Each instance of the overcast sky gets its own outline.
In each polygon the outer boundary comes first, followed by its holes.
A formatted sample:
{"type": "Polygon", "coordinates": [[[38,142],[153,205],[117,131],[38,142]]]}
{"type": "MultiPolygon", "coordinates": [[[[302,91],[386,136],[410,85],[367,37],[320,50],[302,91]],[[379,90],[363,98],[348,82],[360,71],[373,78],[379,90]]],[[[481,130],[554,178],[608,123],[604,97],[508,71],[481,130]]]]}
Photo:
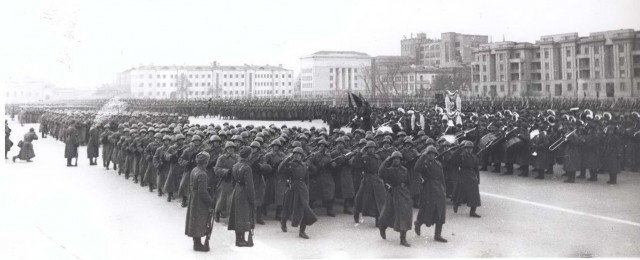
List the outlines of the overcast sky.
{"type": "Polygon", "coordinates": [[[299,57],[321,50],[348,50],[365,52],[371,55],[399,55],[401,37],[424,31],[429,38],[438,38],[441,32],[452,32],[489,35],[496,41],[501,41],[503,34],[508,41],[535,41],[542,35],[576,32],[583,36],[591,32],[626,28],[640,30],[640,1],[631,0],[599,1],[574,0],[492,1],[471,0],[467,1],[336,1],[332,0],[312,1],[210,1],[150,1],[146,0],[70,1],[20,0],[5,4],[0,12],[0,28],[4,31],[0,51],[0,72],[3,79],[30,78],[50,81],[60,87],[86,88],[112,82],[117,72],[143,64],[168,65],[207,65],[214,61],[227,65],[258,64],[280,65],[299,71],[299,57]]]}

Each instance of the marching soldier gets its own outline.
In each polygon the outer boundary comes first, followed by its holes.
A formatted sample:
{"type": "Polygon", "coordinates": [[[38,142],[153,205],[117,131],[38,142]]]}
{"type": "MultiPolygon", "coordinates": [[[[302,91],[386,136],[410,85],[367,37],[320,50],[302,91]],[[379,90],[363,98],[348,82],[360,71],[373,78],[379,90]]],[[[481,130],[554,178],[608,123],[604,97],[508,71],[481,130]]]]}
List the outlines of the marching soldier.
{"type": "Polygon", "coordinates": [[[403,156],[401,152],[395,151],[392,155],[383,162],[379,169],[379,176],[384,182],[387,188],[387,193],[385,202],[379,221],[379,228],[381,237],[386,240],[386,227],[392,227],[395,231],[400,232],[400,244],[409,248],[410,246],[406,239],[406,231],[411,230],[412,218],[413,214],[412,209],[412,202],[409,187],[411,179],[407,170],[401,163],[403,156]]]}
{"type": "Polygon", "coordinates": [[[283,204],[283,209],[281,221],[281,228],[283,232],[287,232],[287,221],[291,219],[291,225],[294,227],[300,226],[299,231],[299,237],[306,239],[309,238],[305,231],[307,226],[314,224],[318,220],[315,214],[309,206],[309,190],[307,185],[309,177],[307,165],[302,160],[304,153],[303,148],[297,147],[293,149],[291,155],[284,159],[278,169],[278,174],[284,177],[287,183],[287,187],[283,204]]]}
{"type": "Polygon", "coordinates": [[[463,151],[459,155],[460,175],[455,193],[453,197],[454,207],[453,206],[454,213],[457,213],[458,206],[465,203],[471,208],[470,213],[470,217],[480,218],[480,215],[476,214],[476,208],[481,205],[480,200],[479,188],[480,178],[478,166],[478,160],[472,152],[474,147],[473,143],[469,141],[464,141],[463,151]]]}
{"type": "Polygon", "coordinates": [[[184,168],[178,191],[178,195],[182,198],[181,206],[186,208],[189,194],[188,192],[190,180],[189,181],[191,171],[196,165],[195,158],[198,153],[201,152],[202,144],[202,137],[198,135],[194,135],[191,140],[191,144],[184,149],[178,160],[179,165],[184,168]]]}
{"type": "Polygon", "coordinates": [[[229,219],[228,230],[234,230],[236,235],[235,245],[238,247],[252,247],[253,245],[251,232],[248,236],[251,238],[247,242],[244,237],[244,233],[253,230],[255,226],[255,212],[256,206],[255,202],[256,198],[253,175],[249,159],[252,153],[251,148],[244,146],[240,148],[239,154],[240,160],[232,166],[232,174],[234,186],[231,198],[231,202],[229,219]]]}
{"type": "Polygon", "coordinates": [[[317,151],[311,154],[308,159],[310,183],[309,188],[310,199],[309,201],[310,205],[313,209],[313,202],[320,199],[327,211],[327,215],[331,217],[335,217],[333,210],[333,205],[335,193],[335,185],[332,174],[329,168],[331,159],[330,155],[326,153],[325,149],[328,147],[328,143],[323,140],[318,142],[317,151]]]}
{"type": "Polygon", "coordinates": [[[167,149],[164,155],[165,161],[169,162],[170,166],[169,172],[166,180],[163,189],[167,194],[167,201],[170,202],[174,198],[173,196],[174,192],[177,192],[179,187],[179,183],[182,178],[182,174],[184,171],[184,167],[178,163],[179,159],[183,152],[186,147],[184,143],[185,137],[181,134],[176,134],[174,138],[175,138],[175,143],[167,149]]]}
{"type": "Polygon", "coordinates": [[[266,224],[262,218],[262,212],[257,209],[258,206],[262,206],[264,203],[265,194],[266,190],[266,184],[264,178],[264,176],[272,171],[271,165],[270,165],[264,160],[265,153],[261,151],[261,146],[258,141],[253,141],[250,146],[251,148],[251,153],[250,157],[246,160],[250,167],[253,175],[253,181],[254,185],[253,188],[255,191],[255,202],[254,206],[257,208],[254,209],[255,215],[255,222],[262,225],[266,224]]]}
{"type": "Polygon", "coordinates": [[[163,145],[162,138],[163,137],[161,133],[156,133],[153,137],[154,140],[145,147],[143,154],[143,160],[147,161],[147,166],[145,170],[143,181],[148,184],[149,188],[149,192],[153,192],[155,186],[157,188],[157,174],[158,170],[153,162],[154,156],[156,149],[163,145]]]}
{"type": "Polygon", "coordinates": [[[272,150],[264,156],[265,161],[271,166],[271,172],[266,175],[265,181],[266,185],[265,192],[265,199],[262,206],[262,215],[267,215],[267,206],[273,204],[276,206],[276,212],[275,219],[280,221],[281,217],[282,205],[284,197],[284,193],[286,188],[283,176],[278,173],[278,168],[280,164],[287,155],[281,151],[282,143],[277,138],[271,142],[270,146],[272,150]]]}
{"type": "Polygon", "coordinates": [[[376,220],[376,226],[378,226],[378,217],[380,216],[386,197],[386,191],[384,187],[384,184],[378,175],[378,171],[381,161],[380,156],[375,154],[376,144],[372,141],[368,141],[365,147],[351,159],[350,163],[356,171],[361,173],[363,176],[358,192],[356,194],[354,206],[354,219],[357,224],[360,220],[360,213],[364,216],[374,217],[376,220]]]}
{"type": "Polygon", "coordinates": [[[156,170],[157,168],[157,182],[156,180],[158,191],[158,196],[163,196],[163,191],[170,168],[169,162],[165,158],[165,152],[168,150],[173,139],[170,135],[164,135],[162,140],[164,144],[156,149],[153,158],[153,163],[156,170]]]}
{"type": "Polygon", "coordinates": [[[348,161],[354,154],[345,148],[345,138],[349,137],[343,137],[336,140],[334,149],[330,154],[332,162],[331,163],[331,167],[333,170],[334,183],[336,184],[336,197],[342,198],[344,200],[343,213],[348,214],[353,214],[351,209],[353,206],[353,199],[355,194],[353,178],[350,165],[348,161]]]}
{"type": "Polygon", "coordinates": [[[435,224],[435,231],[434,240],[440,242],[446,243],[448,241],[441,236],[442,227],[445,222],[446,214],[446,197],[443,171],[442,164],[436,159],[438,152],[435,147],[431,146],[426,149],[426,153],[423,153],[417,161],[414,170],[422,175],[423,180],[420,202],[420,207],[414,227],[417,235],[421,236],[421,225],[424,224],[428,227],[435,224]]]}
{"type": "Polygon", "coordinates": [[[226,219],[226,215],[229,211],[230,203],[229,199],[233,189],[232,166],[238,162],[239,158],[236,152],[236,145],[232,142],[228,141],[225,145],[225,153],[219,156],[214,169],[215,174],[218,181],[216,188],[216,197],[215,218],[216,222],[219,222],[221,217],[226,219]]]}

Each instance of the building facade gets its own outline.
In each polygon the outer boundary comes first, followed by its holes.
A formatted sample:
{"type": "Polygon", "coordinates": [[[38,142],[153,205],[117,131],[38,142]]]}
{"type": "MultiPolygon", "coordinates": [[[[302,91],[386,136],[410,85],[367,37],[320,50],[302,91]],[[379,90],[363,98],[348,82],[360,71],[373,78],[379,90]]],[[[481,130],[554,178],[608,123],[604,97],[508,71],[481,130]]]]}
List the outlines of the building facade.
{"type": "Polygon", "coordinates": [[[488,36],[482,35],[470,35],[451,32],[441,33],[441,39],[428,39],[424,33],[418,33],[416,37],[401,40],[401,55],[411,57],[415,59],[415,64],[421,66],[444,67],[456,67],[468,65],[473,61],[473,50],[477,48],[482,44],[488,43],[488,36]]]}
{"type": "Polygon", "coordinates": [[[375,88],[377,92],[375,96],[392,97],[431,97],[436,90],[436,82],[438,77],[443,76],[448,80],[454,79],[456,72],[456,68],[436,68],[412,65],[402,67],[397,70],[389,70],[377,72],[374,77],[375,88]]]}
{"type": "Polygon", "coordinates": [[[10,103],[26,103],[43,101],[47,101],[52,99],[54,94],[53,91],[54,89],[52,85],[47,82],[42,81],[38,80],[24,79],[11,80],[5,81],[3,87],[5,94],[5,102],[10,103]]]}
{"type": "Polygon", "coordinates": [[[294,97],[294,79],[292,70],[285,69],[280,66],[272,66],[266,65],[220,66],[215,62],[210,66],[142,66],[118,73],[115,85],[119,87],[124,86],[129,89],[132,98],[181,99],[235,98],[273,98],[294,97]]]}
{"type": "Polygon", "coordinates": [[[502,42],[482,45],[473,53],[472,74],[472,94],[476,96],[511,97],[529,96],[534,97],[602,98],[640,97],[640,32],[628,29],[592,33],[586,37],[579,37],[577,33],[572,33],[544,36],[534,44],[530,43],[502,42]]]}
{"type": "Polygon", "coordinates": [[[364,53],[349,51],[320,51],[310,55],[300,58],[301,69],[300,73],[300,92],[302,97],[332,97],[340,95],[347,92],[359,93],[366,95],[369,91],[370,85],[368,79],[370,77],[371,63],[371,57],[364,53]]]}

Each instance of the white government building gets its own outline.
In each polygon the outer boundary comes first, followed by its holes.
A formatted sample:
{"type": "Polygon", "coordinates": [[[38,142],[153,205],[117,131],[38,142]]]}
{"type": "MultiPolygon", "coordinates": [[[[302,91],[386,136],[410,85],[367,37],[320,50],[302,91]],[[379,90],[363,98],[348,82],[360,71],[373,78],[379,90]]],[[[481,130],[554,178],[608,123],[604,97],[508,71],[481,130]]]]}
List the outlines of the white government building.
{"type": "Polygon", "coordinates": [[[131,97],[136,98],[173,99],[243,98],[254,98],[293,97],[295,93],[293,71],[277,66],[244,65],[240,66],[221,66],[215,62],[209,66],[142,66],[117,73],[116,85],[130,89],[131,97]]]}
{"type": "Polygon", "coordinates": [[[301,69],[300,73],[301,85],[300,89],[302,97],[329,97],[338,96],[348,91],[365,95],[368,93],[367,83],[364,78],[366,77],[371,67],[372,58],[365,53],[350,51],[320,51],[300,58],[301,69]]]}

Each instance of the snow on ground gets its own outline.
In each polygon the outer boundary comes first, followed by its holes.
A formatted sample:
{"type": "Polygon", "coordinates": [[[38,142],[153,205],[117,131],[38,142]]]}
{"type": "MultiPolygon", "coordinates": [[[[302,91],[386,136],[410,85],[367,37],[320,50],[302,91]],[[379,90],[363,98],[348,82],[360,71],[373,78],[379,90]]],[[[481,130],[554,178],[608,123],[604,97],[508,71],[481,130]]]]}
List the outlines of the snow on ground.
{"type": "MultiPolygon", "coordinates": [[[[192,251],[191,239],[184,235],[185,209],[180,208],[178,201],[170,203],[111,170],[107,171],[100,166],[88,166],[85,147],[80,148],[79,167],[65,168],[64,144],[50,137],[34,141],[36,156],[33,163],[4,161],[1,165],[0,178],[0,206],[3,212],[0,216],[0,259],[202,259],[215,257],[248,259],[265,258],[407,258],[432,257],[640,257],[640,208],[638,202],[640,187],[640,174],[624,172],[619,176],[618,185],[606,185],[606,175],[600,175],[600,181],[596,183],[580,180],[574,184],[563,184],[559,167],[555,175],[542,181],[514,176],[504,176],[487,172],[481,172],[482,207],[477,210],[482,219],[468,218],[468,208],[462,206],[456,215],[449,206],[443,234],[450,242],[445,244],[433,242],[433,228],[424,228],[421,238],[410,232],[408,238],[411,248],[400,247],[398,233],[388,229],[386,241],[380,238],[371,218],[364,218],[364,223],[354,224],[352,215],[338,214],[336,218],[326,217],[324,209],[315,208],[320,220],[308,228],[309,240],[297,238],[297,228],[290,228],[288,233],[282,233],[270,210],[266,226],[258,226],[255,232],[255,248],[238,248],[234,246],[234,235],[223,222],[215,224],[211,244],[212,252],[202,253],[192,251]]],[[[14,143],[31,127],[37,128],[36,123],[23,126],[10,122],[14,143]]],[[[194,122],[213,122],[209,119],[195,119],[194,122]]],[[[18,153],[15,146],[10,152],[10,156],[18,153]]],[[[264,121],[255,121],[254,125],[271,123],[264,121]]],[[[290,126],[301,122],[284,122],[290,126]]]]}

